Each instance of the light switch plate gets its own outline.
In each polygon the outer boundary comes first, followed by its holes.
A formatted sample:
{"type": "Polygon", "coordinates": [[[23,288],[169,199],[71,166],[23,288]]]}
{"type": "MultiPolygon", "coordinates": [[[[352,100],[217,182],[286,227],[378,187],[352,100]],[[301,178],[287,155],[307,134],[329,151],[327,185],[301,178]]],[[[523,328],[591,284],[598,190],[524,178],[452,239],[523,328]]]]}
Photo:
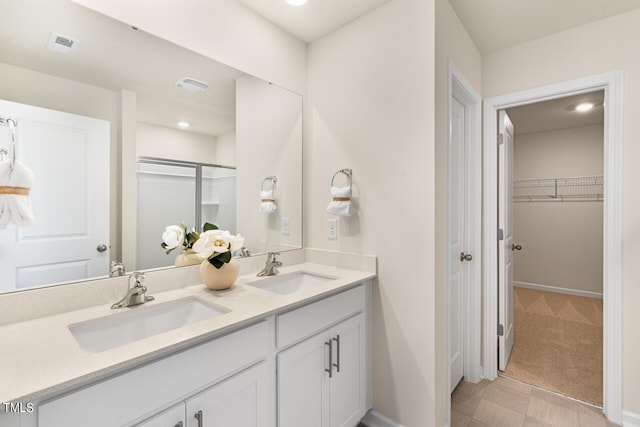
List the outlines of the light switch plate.
{"type": "Polygon", "coordinates": [[[281,234],[287,236],[290,234],[290,217],[282,217],[281,220],[281,234]]]}
{"type": "Polygon", "coordinates": [[[327,235],[328,239],[333,240],[337,240],[337,234],[338,223],[337,219],[329,219],[327,225],[327,235]]]}

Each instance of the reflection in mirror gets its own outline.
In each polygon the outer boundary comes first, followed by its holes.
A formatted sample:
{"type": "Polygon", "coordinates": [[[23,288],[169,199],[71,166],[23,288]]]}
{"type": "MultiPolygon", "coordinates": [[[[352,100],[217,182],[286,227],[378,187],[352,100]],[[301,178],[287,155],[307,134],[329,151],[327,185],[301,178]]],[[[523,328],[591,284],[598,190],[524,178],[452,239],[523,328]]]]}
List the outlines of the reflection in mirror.
{"type": "MultiPolygon", "coordinates": [[[[198,230],[206,220],[245,237],[248,251],[252,254],[302,247],[302,97],[66,0],[0,0],[0,115],[19,119],[17,157],[34,170],[36,183],[30,194],[37,223],[26,229],[11,225],[0,232],[0,292],[109,275],[111,261],[125,261],[126,271],[173,266],[178,251],[167,256],[160,246],[163,227],[184,222],[198,230]],[[269,215],[259,212],[262,180],[267,176],[279,177],[273,194],[276,210],[269,215]],[[184,76],[211,85],[203,91],[186,90],[175,84],[184,76]],[[74,45],[65,53],[55,41],[74,45]],[[189,122],[188,130],[178,126],[178,122],[189,122]],[[50,40],[54,42],[54,50],[45,48],[50,40]]],[[[7,133],[0,127],[0,149],[7,146],[7,133]]]]}

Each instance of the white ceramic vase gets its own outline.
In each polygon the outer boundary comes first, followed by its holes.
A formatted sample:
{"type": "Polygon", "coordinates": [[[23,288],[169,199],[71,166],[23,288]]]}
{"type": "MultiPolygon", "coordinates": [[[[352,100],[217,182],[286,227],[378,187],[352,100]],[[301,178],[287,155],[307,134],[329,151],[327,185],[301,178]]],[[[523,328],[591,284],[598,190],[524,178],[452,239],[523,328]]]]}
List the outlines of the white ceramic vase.
{"type": "Polygon", "coordinates": [[[232,258],[230,262],[225,264],[219,269],[209,263],[209,261],[205,259],[200,266],[200,276],[203,283],[211,290],[223,290],[228,289],[233,285],[239,274],[239,265],[236,259],[232,258]]]}
{"type": "Polygon", "coordinates": [[[185,249],[177,255],[175,262],[175,266],[178,267],[194,265],[200,264],[203,259],[197,252],[192,249],[185,249]]]}

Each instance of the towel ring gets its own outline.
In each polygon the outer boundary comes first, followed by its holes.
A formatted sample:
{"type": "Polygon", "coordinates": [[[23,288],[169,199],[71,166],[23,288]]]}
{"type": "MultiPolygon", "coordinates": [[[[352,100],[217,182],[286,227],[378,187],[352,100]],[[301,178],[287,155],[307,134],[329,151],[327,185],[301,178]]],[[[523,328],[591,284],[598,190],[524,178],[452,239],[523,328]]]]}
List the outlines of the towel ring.
{"type": "MultiPolygon", "coordinates": [[[[10,131],[11,147],[11,161],[10,170],[12,171],[14,170],[16,154],[16,137],[15,128],[18,124],[16,119],[12,118],[2,117],[0,115],[0,126],[8,126],[10,131]]],[[[4,160],[4,156],[9,154],[7,149],[2,149],[0,152],[4,160]]]]}
{"type": "Polygon", "coordinates": [[[342,174],[346,176],[348,181],[348,185],[351,186],[352,184],[352,169],[346,168],[336,171],[331,180],[331,185],[333,188],[335,179],[338,174],[342,174]]]}
{"type": "Polygon", "coordinates": [[[264,191],[265,191],[265,183],[270,182],[271,182],[271,190],[273,190],[277,181],[277,177],[275,176],[268,176],[262,181],[261,190],[264,191]]]}

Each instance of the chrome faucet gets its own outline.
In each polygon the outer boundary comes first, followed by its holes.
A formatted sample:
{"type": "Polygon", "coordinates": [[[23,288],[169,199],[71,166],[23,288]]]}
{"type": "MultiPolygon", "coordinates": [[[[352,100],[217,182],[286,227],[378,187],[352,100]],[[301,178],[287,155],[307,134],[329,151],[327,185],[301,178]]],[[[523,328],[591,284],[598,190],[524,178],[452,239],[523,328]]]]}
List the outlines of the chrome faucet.
{"type": "Polygon", "coordinates": [[[114,277],[123,276],[126,274],[124,265],[122,262],[114,261],[113,261],[110,266],[110,270],[109,277],[114,277]]]}
{"type": "Polygon", "coordinates": [[[282,266],[282,261],[276,260],[276,256],[278,256],[281,254],[278,252],[269,252],[267,258],[266,264],[264,269],[257,274],[258,277],[275,275],[279,273],[278,268],[282,266]]]}
{"type": "Polygon", "coordinates": [[[125,295],[122,299],[111,306],[111,309],[115,309],[137,305],[152,301],[156,298],[146,295],[147,287],[143,285],[144,278],[144,274],[139,272],[133,272],[129,278],[129,286],[125,295]]]}
{"type": "Polygon", "coordinates": [[[242,258],[251,256],[250,250],[248,248],[244,247],[242,247],[234,252],[234,256],[238,256],[242,258]]]}

